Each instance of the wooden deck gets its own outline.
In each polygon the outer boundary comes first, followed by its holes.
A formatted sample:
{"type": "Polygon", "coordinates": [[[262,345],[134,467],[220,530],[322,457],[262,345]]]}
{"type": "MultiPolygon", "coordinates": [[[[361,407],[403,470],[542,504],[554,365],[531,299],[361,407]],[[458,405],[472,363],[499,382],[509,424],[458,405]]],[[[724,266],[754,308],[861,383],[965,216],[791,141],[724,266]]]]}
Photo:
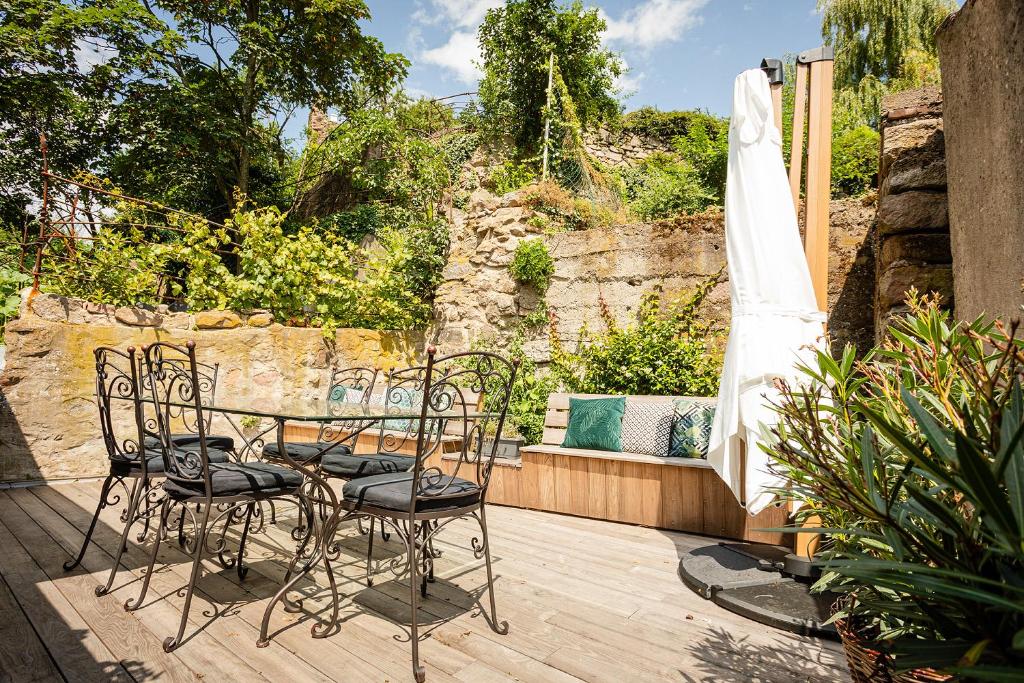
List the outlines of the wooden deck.
{"type": "MultiPolygon", "coordinates": [[[[274,613],[270,648],[254,647],[263,608],[283,575],[291,520],[279,518],[279,526],[253,537],[246,558],[252,568],[244,581],[210,561],[193,602],[187,642],[172,654],[163,653],[160,642],[176,629],[188,567],[185,556],[175,543],[165,543],[147,605],[130,615],[120,605],[137,592],[146,550],[132,544],[110,595],[98,599],[92,590],[106,575],[117,538],[119,509],[107,509],[82,568],[65,574],[60,565],[79,547],[98,493],[98,481],[0,490],[0,681],[410,681],[407,586],[382,574],[371,590],[361,583],[365,539],[351,529],[340,559],[340,590],[346,595],[340,632],[324,640],[311,639],[309,626],[327,603],[327,593],[308,583],[303,614],[274,613]]],[[[421,652],[429,681],[489,682],[494,681],[848,681],[843,656],[838,644],[785,634],[735,616],[690,592],[676,577],[679,552],[708,542],[708,538],[529,510],[491,506],[488,510],[495,564],[499,617],[508,620],[512,631],[504,637],[490,631],[475,604],[486,581],[483,568],[468,549],[473,527],[460,521],[440,535],[437,582],[421,608],[421,652]]],[[[395,552],[398,546],[377,541],[378,558],[395,552]]]]}

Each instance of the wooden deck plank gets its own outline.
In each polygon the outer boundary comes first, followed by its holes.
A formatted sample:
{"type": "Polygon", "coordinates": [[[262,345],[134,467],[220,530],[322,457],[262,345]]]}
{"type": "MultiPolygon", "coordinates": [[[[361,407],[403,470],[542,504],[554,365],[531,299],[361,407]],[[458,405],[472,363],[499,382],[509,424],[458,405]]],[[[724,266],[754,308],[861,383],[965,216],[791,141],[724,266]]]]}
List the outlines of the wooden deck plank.
{"type": "Polygon", "coordinates": [[[2,574],[0,574],[0,681],[14,683],[22,681],[39,682],[58,680],[62,678],[55,663],[51,658],[46,647],[33,629],[32,625],[2,574]]]}
{"type": "Polygon", "coordinates": [[[124,612],[120,603],[113,597],[96,598],[94,590],[103,572],[89,573],[89,566],[95,562],[95,551],[87,553],[85,571],[80,568],[66,573],[61,565],[72,556],[24,511],[14,499],[32,495],[25,490],[8,491],[0,491],[0,518],[58,589],[88,624],[90,628],[127,670],[147,676],[154,675],[164,680],[177,681],[199,681],[201,676],[188,667],[175,653],[165,653],[162,648],[162,639],[158,638],[131,615],[124,612]]]}
{"type": "Polygon", "coordinates": [[[134,680],[90,628],[87,623],[29,555],[9,530],[0,521],[0,548],[3,548],[4,560],[0,565],[4,578],[11,589],[20,596],[20,603],[33,628],[46,643],[54,643],[49,648],[49,654],[65,678],[85,683],[96,682],[111,682],[124,683],[134,680]]]}
{"type": "MultiPolygon", "coordinates": [[[[727,612],[686,589],[675,574],[680,553],[715,539],[578,517],[490,505],[488,509],[499,618],[510,621],[509,635],[495,634],[479,614],[479,603],[488,604],[483,561],[474,557],[468,540],[480,532],[471,520],[456,521],[438,536],[437,580],[421,605],[421,655],[431,681],[537,681],[541,683],[577,683],[581,681],[842,681],[849,680],[838,644],[774,631],[727,612]]],[[[322,641],[310,638],[309,628],[330,604],[322,567],[300,589],[306,596],[301,614],[274,613],[272,647],[257,651],[253,640],[266,603],[283,576],[292,542],[289,534],[294,512],[279,509],[279,525],[251,538],[247,559],[251,571],[245,581],[209,562],[193,606],[196,624],[205,624],[203,646],[211,657],[244,657],[256,675],[246,679],[411,681],[408,636],[409,586],[383,573],[371,589],[362,582],[367,538],[348,526],[342,532],[341,554],[334,566],[342,597],[340,630],[322,641]],[[219,611],[212,620],[201,612],[219,611]]],[[[164,618],[146,614],[156,603],[128,616],[120,611],[119,602],[136,591],[147,549],[132,542],[115,585],[117,595],[98,600],[90,593],[99,573],[60,572],[59,563],[82,534],[98,490],[96,482],[32,490],[10,510],[11,493],[0,493],[0,546],[5,546],[5,523],[16,527],[14,546],[24,549],[20,558],[0,554],[0,573],[7,579],[12,566],[36,567],[36,576],[11,583],[15,597],[45,586],[60,597],[103,649],[109,638],[101,603],[113,601],[120,617],[138,621],[142,639],[163,637],[164,618]]],[[[154,575],[151,597],[176,616],[182,599],[173,592],[184,583],[189,559],[174,542],[163,544],[158,562],[168,564],[154,575]]],[[[187,653],[198,637],[173,654],[143,658],[148,667],[143,677],[171,678],[160,656],[190,676],[225,678],[223,662],[206,669],[204,658],[187,653]]],[[[105,510],[85,568],[107,567],[117,541],[117,508],[105,510]]],[[[375,538],[375,557],[385,560],[401,551],[394,537],[387,543],[375,538]]],[[[129,645],[110,644],[110,653],[89,655],[116,665],[129,645]]],[[[641,473],[630,468],[631,485],[647,495],[654,493],[641,473]]],[[[570,491],[569,507],[590,506],[594,499],[573,498],[570,491]]],[[[620,510],[619,494],[608,499],[620,510]]],[[[51,635],[39,632],[49,648],[51,635]]],[[[567,470],[570,485],[577,471],[567,470]]],[[[667,504],[663,490],[658,507],[667,504]]]]}

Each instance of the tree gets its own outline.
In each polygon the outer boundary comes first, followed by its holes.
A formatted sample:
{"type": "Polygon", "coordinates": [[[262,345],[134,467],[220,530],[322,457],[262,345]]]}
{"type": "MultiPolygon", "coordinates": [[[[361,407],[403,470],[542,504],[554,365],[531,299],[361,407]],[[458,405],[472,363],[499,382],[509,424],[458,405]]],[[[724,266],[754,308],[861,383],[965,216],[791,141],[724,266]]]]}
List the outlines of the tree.
{"type": "Polygon", "coordinates": [[[152,134],[142,123],[153,113],[168,135],[156,139],[162,144],[158,151],[173,168],[179,159],[191,160],[205,167],[226,207],[234,207],[236,193],[252,195],[254,173],[267,172],[275,182],[280,180],[286,157],[281,123],[302,106],[336,107],[346,111],[361,105],[356,93],[379,95],[389,92],[405,73],[408,61],[399,54],[385,52],[381,41],[363,34],[359,22],[371,18],[363,0],[152,0],[142,0],[151,11],[169,13],[173,30],[183,41],[178,50],[161,52],[161,67],[152,79],[131,89],[122,111],[127,121],[138,123],[142,134],[117,163],[126,181],[138,170],[153,171],[152,134]]]}
{"type": "Polygon", "coordinates": [[[14,225],[20,233],[25,207],[38,195],[40,183],[40,133],[47,134],[50,166],[54,172],[65,175],[96,166],[108,151],[121,145],[122,137],[111,116],[128,82],[139,77],[152,63],[157,51],[170,48],[164,24],[136,0],[109,0],[99,3],[66,3],[59,0],[4,0],[0,5],[0,45],[4,45],[0,68],[0,175],[4,179],[0,191],[0,224],[14,225]]]}
{"type": "Polygon", "coordinates": [[[818,0],[818,7],[822,14],[822,32],[826,42],[835,48],[835,84],[838,109],[851,112],[853,120],[851,128],[865,122],[877,127],[881,97],[888,92],[939,83],[939,69],[934,35],[939,24],[958,6],[954,0],[818,0]]]}
{"type": "Polygon", "coordinates": [[[548,57],[552,53],[569,95],[575,104],[578,121],[584,126],[613,118],[620,113],[620,105],[615,96],[615,79],[625,71],[619,55],[602,47],[601,36],[607,25],[596,9],[585,9],[579,0],[563,7],[554,0],[509,0],[504,7],[489,10],[479,30],[483,76],[479,90],[484,129],[494,138],[509,137],[521,153],[528,154],[537,150],[541,139],[548,81],[548,57]]]}

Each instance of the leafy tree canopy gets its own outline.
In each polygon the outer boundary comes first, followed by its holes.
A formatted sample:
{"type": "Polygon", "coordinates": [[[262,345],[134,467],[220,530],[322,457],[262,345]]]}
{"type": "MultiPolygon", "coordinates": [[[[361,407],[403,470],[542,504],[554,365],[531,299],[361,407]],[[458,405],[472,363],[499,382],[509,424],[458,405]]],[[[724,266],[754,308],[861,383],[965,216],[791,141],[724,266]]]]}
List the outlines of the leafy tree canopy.
{"type": "Polygon", "coordinates": [[[949,13],[957,9],[956,0],[817,0],[823,16],[822,33],[827,43],[835,47],[835,72],[836,100],[840,108],[856,113],[858,120],[876,126],[882,95],[890,92],[939,82],[939,69],[934,34],[939,25],[949,13]]]}
{"type": "Polygon", "coordinates": [[[615,96],[614,80],[626,70],[620,56],[602,46],[601,39],[606,23],[595,9],[585,9],[579,0],[565,7],[554,0],[509,0],[506,5],[489,11],[480,27],[479,38],[484,76],[479,87],[485,130],[494,138],[509,138],[521,153],[529,153],[538,150],[543,130],[543,117],[548,85],[548,58],[552,53],[569,95],[574,102],[579,123],[584,126],[617,117],[621,107],[615,96]]]}

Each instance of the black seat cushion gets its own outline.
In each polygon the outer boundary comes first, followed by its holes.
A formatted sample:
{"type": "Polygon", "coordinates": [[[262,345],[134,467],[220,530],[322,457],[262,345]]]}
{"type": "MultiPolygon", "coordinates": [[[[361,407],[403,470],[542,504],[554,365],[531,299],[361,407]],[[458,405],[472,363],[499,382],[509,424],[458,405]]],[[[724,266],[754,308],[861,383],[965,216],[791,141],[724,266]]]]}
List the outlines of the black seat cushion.
{"type": "MultiPolygon", "coordinates": [[[[159,451],[159,445],[154,449],[147,449],[147,474],[158,475],[163,475],[165,469],[163,458],[159,451]]],[[[111,458],[112,469],[118,474],[127,474],[134,470],[141,470],[141,463],[137,460],[130,460],[118,458],[111,458]]],[[[224,451],[210,448],[207,452],[208,458],[211,463],[228,463],[231,457],[224,451]]],[[[181,458],[187,451],[176,448],[175,453],[181,458]]]]}
{"type": "MultiPolygon", "coordinates": [[[[408,472],[401,473],[388,473],[355,479],[346,483],[343,488],[343,498],[358,507],[370,506],[403,512],[408,511],[413,493],[413,474],[408,472]]],[[[420,499],[417,504],[417,511],[431,511],[457,508],[475,504],[479,501],[480,489],[476,484],[460,478],[445,475],[432,478],[430,487],[423,493],[435,493],[450,497],[428,498],[420,499]]]]}
{"type": "MultiPolygon", "coordinates": [[[[335,442],[285,442],[285,449],[292,458],[300,463],[315,462],[320,459],[320,453],[329,448],[326,455],[343,454],[351,454],[351,447],[339,444],[335,442]]],[[[263,449],[263,455],[268,458],[275,459],[282,458],[277,442],[266,444],[263,449]]]]}
{"type": "MultiPolygon", "coordinates": [[[[292,469],[268,463],[217,463],[210,466],[212,493],[214,497],[262,494],[267,495],[285,494],[295,491],[302,483],[302,475],[292,469]]],[[[168,478],[164,484],[164,492],[173,498],[185,498],[204,495],[205,491],[202,479],[187,482],[168,478]]]]}
{"type": "MultiPolygon", "coordinates": [[[[223,435],[207,435],[206,440],[208,449],[216,449],[224,451],[229,451],[234,450],[234,441],[232,437],[223,435]]],[[[171,434],[171,440],[174,445],[183,448],[188,448],[198,445],[199,437],[197,434],[185,433],[180,434],[171,434]]],[[[160,448],[160,442],[159,437],[151,435],[147,435],[144,440],[146,449],[156,450],[160,448]]]]}
{"type": "Polygon", "coordinates": [[[330,475],[345,478],[357,478],[386,473],[394,473],[405,472],[412,468],[416,461],[414,456],[386,453],[355,455],[344,453],[331,453],[325,454],[322,460],[322,469],[330,475]]]}

